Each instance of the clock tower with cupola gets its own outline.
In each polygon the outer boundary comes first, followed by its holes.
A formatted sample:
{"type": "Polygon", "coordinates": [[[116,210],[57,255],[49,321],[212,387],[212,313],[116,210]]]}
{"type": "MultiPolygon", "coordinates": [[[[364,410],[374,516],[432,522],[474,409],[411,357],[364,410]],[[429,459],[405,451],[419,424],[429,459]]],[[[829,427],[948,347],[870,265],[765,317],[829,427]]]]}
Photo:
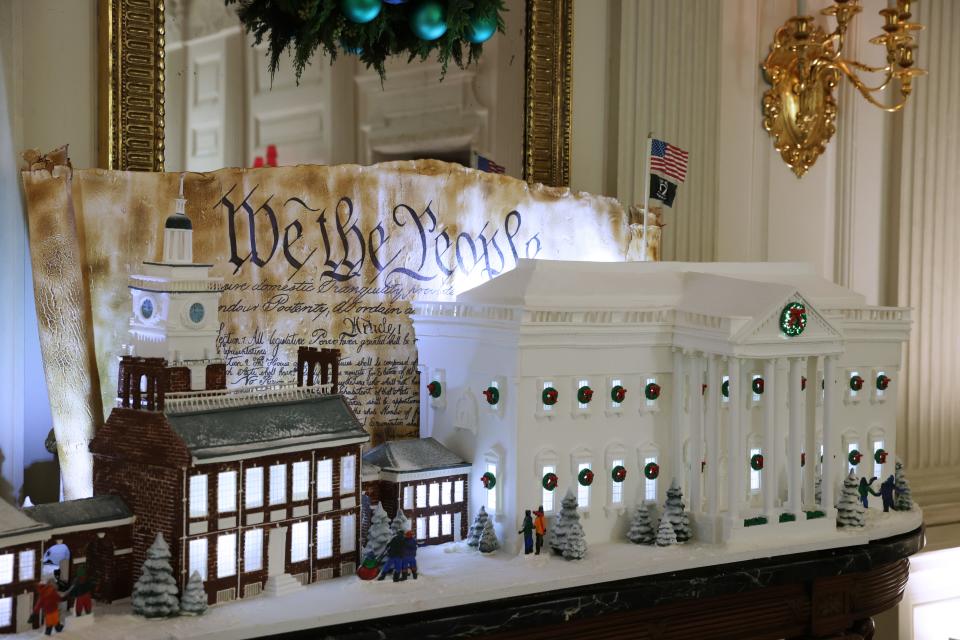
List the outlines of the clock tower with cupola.
{"type": "Polygon", "coordinates": [[[186,204],[183,189],[185,175],[181,175],[179,195],[176,201],[176,211],[167,218],[165,224],[162,261],[156,262],[143,262],[142,274],[132,275],[129,280],[132,302],[132,316],[130,320],[131,356],[146,359],[163,359],[170,374],[167,391],[176,392],[225,388],[225,364],[218,357],[216,341],[219,327],[218,304],[223,286],[223,279],[211,277],[209,273],[212,264],[193,263],[192,240],[192,223],[185,210],[186,204]]]}

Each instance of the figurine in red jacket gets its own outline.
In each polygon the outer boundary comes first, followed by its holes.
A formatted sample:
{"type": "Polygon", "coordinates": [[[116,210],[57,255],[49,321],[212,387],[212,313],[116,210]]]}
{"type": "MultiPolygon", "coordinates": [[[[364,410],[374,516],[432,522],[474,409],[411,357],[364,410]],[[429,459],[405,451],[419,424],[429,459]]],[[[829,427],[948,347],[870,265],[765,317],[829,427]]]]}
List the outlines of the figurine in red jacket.
{"type": "Polygon", "coordinates": [[[47,576],[37,589],[37,600],[33,609],[33,614],[39,614],[42,609],[43,615],[43,623],[45,627],[45,634],[50,636],[54,628],[58,633],[62,631],[64,627],[60,619],[59,606],[61,599],[60,593],[57,589],[53,576],[47,576]]]}

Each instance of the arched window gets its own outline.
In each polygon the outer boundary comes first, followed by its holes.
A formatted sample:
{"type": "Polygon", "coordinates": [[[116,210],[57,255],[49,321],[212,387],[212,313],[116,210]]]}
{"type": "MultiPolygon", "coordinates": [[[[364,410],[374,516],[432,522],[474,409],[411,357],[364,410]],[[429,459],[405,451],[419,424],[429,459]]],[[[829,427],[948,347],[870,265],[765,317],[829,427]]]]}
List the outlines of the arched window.
{"type": "Polygon", "coordinates": [[[844,458],[847,462],[846,467],[846,472],[848,475],[851,470],[855,471],[858,475],[862,475],[857,471],[858,467],[849,462],[849,455],[852,451],[857,450],[863,454],[859,434],[853,430],[847,430],[842,437],[843,449],[842,453],[844,458]]]}
{"type": "Polygon", "coordinates": [[[493,488],[485,489],[481,483],[477,483],[485,493],[482,504],[485,506],[487,513],[492,516],[499,513],[498,509],[502,509],[502,495],[504,480],[503,476],[504,468],[502,457],[496,450],[490,450],[483,455],[483,469],[481,474],[490,472],[495,478],[495,482],[493,488]]]}
{"type": "Polygon", "coordinates": [[[891,467],[877,461],[875,457],[878,451],[886,448],[886,441],[884,429],[877,427],[873,427],[868,433],[869,450],[864,452],[864,456],[869,456],[873,471],[872,475],[878,478],[881,482],[885,479],[884,475],[885,469],[891,467]]]}
{"type": "Polygon", "coordinates": [[[576,492],[578,506],[578,510],[582,512],[588,512],[590,508],[592,485],[585,485],[580,483],[578,479],[581,472],[589,468],[596,476],[595,463],[592,452],[588,448],[581,447],[571,452],[571,475],[576,492]]]}
{"type": "Polygon", "coordinates": [[[648,464],[653,463],[659,466],[661,458],[659,448],[653,442],[648,442],[638,448],[638,459],[640,471],[641,485],[641,495],[643,500],[647,502],[656,502],[658,498],[658,482],[659,478],[648,478],[645,474],[645,470],[648,464]]]}
{"type": "Polygon", "coordinates": [[[614,442],[607,446],[605,453],[605,462],[606,462],[604,479],[609,487],[607,498],[607,506],[617,508],[623,507],[624,503],[624,481],[617,481],[614,477],[613,472],[615,468],[620,467],[626,468],[627,456],[627,449],[619,442],[614,442]]]}
{"type": "Polygon", "coordinates": [[[544,449],[539,452],[535,458],[534,471],[534,477],[535,481],[541,490],[541,505],[545,514],[549,514],[554,513],[558,502],[557,493],[559,490],[559,485],[552,490],[543,487],[544,478],[547,474],[552,473],[559,475],[558,470],[559,457],[553,449],[544,449]]]}

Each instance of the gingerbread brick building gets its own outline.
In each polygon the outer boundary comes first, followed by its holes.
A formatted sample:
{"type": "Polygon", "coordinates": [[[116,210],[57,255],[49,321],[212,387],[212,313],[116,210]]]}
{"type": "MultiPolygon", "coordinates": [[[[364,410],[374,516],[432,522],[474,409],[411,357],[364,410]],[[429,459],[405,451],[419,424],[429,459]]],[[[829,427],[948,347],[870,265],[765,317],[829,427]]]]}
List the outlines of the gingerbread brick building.
{"type": "Polygon", "coordinates": [[[166,220],[163,262],[144,262],[145,275],[131,275],[131,353],[120,360],[117,404],[89,446],[94,458],[94,493],[120,496],[137,516],[132,538],[132,564],[139,568],[156,534],[161,532],[170,546],[175,575],[182,589],[193,571],[200,572],[211,604],[256,595],[265,589],[280,592],[312,581],[353,573],[357,560],[359,538],[361,445],[370,439],[337,388],[339,351],[304,347],[299,350],[297,385],[226,389],[225,364],[217,358],[218,300],[223,282],[209,276],[210,265],[192,263],[192,227],[186,215],[182,187],[176,213],[166,220]]]}
{"type": "Polygon", "coordinates": [[[364,489],[371,505],[381,502],[389,516],[394,517],[399,507],[409,519],[418,540],[423,544],[440,544],[466,538],[468,525],[467,498],[469,494],[468,475],[472,465],[433,438],[394,441],[381,444],[363,455],[364,477],[364,489]]]}
{"type": "Polygon", "coordinates": [[[35,506],[19,510],[0,499],[0,633],[22,632],[31,629],[28,619],[32,610],[36,585],[41,576],[59,569],[64,579],[69,579],[82,564],[98,577],[94,592],[97,600],[108,601],[129,595],[132,576],[130,560],[134,517],[122,500],[113,495],[88,498],[35,506]]]}

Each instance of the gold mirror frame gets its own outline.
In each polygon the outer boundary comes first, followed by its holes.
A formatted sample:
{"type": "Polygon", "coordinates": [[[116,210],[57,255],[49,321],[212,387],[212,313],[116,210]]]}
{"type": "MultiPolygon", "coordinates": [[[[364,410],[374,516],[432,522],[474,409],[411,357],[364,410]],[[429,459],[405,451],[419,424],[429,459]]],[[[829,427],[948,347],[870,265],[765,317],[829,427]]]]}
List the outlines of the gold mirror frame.
{"type": "MultiPolygon", "coordinates": [[[[109,169],[147,171],[163,171],[164,164],[164,0],[98,0],[99,39],[99,165],[109,169]]],[[[526,0],[526,56],[523,172],[526,180],[553,186],[569,186],[571,121],[572,0],[526,0]]]]}

